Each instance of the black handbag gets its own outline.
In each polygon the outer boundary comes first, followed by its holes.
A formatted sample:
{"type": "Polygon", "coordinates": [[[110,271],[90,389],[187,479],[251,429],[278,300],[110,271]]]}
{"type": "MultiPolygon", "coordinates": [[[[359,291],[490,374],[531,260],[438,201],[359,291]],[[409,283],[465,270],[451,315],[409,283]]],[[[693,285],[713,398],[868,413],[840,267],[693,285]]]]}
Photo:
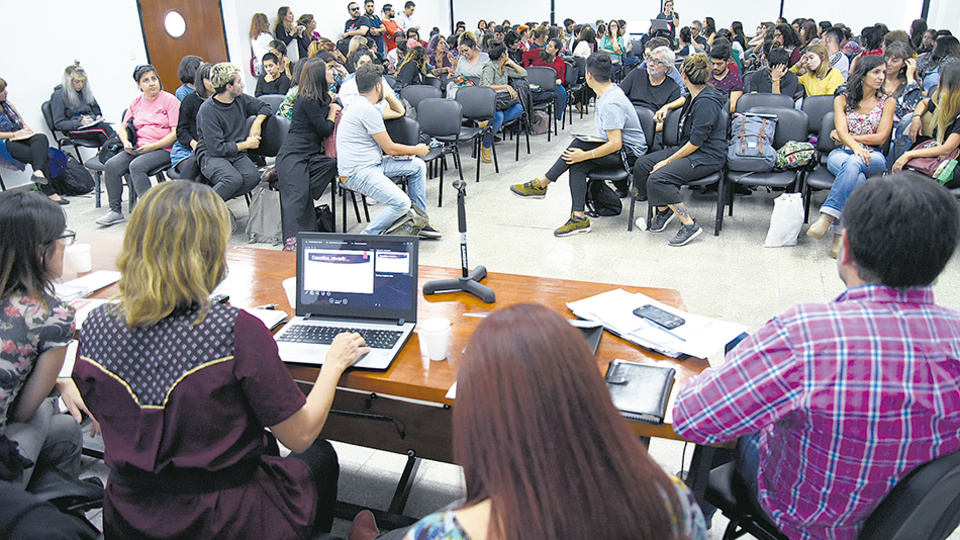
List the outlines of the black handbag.
{"type": "Polygon", "coordinates": [[[506,110],[520,102],[516,97],[512,97],[508,90],[503,92],[496,92],[496,110],[501,111],[506,110]]]}

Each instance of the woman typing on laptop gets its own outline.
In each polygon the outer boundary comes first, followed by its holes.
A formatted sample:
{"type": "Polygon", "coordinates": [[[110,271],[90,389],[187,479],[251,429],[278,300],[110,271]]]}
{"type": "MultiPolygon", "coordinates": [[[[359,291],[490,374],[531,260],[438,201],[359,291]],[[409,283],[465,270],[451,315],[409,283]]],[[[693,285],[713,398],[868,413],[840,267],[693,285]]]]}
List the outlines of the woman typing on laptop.
{"type": "Polygon", "coordinates": [[[208,186],[186,181],[169,181],[148,191],[133,212],[116,266],[121,272],[119,303],[95,309],[83,326],[74,378],[92,413],[100,420],[110,476],[106,491],[103,525],[106,537],[300,538],[331,529],[337,487],[338,463],[332,446],[318,437],[329,412],[337,382],[343,371],[368,350],[359,334],[342,334],[336,337],[312,391],[305,398],[280,360],[272,334],[254,317],[231,306],[210,303],[209,296],[226,275],[225,249],[231,233],[227,206],[208,186]],[[295,452],[286,459],[271,452],[263,429],[268,426],[279,441],[295,452]]]}

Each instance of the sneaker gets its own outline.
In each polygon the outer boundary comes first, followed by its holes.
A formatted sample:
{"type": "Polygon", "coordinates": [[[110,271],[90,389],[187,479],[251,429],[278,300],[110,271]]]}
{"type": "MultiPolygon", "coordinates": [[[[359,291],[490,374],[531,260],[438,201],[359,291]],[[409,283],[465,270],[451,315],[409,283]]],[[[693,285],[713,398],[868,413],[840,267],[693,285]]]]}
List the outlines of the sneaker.
{"type": "Polygon", "coordinates": [[[95,224],[105,227],[124,222],[125,219],[122,213],[111,210],[99,218],[95,220],[95,224]]]}
{"type": "Polygon", "coordinates": [[[513,185],[509,188],[515,195],[526,198],[535,198],[540,199],[544,198],[548,188],[541,186],[539,179],[535,179],[526,183],[513,185]]]}
{"type": "Polygon", "coordinates": [[[419,231],[418,235],[420,239],[437,240],[442,238],[442,234],[430,225],[429,224],[419,231]]]}
{"type": "Polygon", "coordinates": [[[702,228],[694,220],[694,223],[690,225],[682,225],[676,236],[669,241],[669,245],[675,247],[683,246],[687,244],[702,233],[702,228]]]}
{"type": "Polygon", "coordinates": [[[572,214],[566,223],[555,231],[554,234],[557,237],[566,237],[582,233],[589,233],[591,229],[589,219],[586,217],[579,218],[572,214]]]}
{"type": "Polygon", "coordinates": [[[662,232],[675,217],[675,213],[671,210],[663,211],[656,210],[653,219],[650,221],[648,229],[651,232],[657,233],[662,232]]]}
{"type": "Polygon", "coordinates": [[[491,163],[492,161],[491,147],[481,146],[481,160],[485,163],[491,163]]]}

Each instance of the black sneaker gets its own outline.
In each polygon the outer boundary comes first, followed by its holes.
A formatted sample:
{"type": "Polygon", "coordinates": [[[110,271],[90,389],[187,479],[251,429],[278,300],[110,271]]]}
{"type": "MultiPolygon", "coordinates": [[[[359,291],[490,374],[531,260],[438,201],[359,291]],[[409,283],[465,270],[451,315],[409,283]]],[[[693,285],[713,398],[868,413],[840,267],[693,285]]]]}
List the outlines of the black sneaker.
{"type": "Polygon", "coordinates": [[[676,236],[669,241],[669,245],[675,247],[683,246],[687,244],[703,232],[702,228],[694,220],[694,223],[690,225],[682,225],[676,236]]]}
{"type": "Polygon", "coordinates": [[[436,240],[440,239],[443,235],[429,224],[419,231],[418,235],[420,239],[436,240]]]}
{"type": "Polygon", "coordinates": [[[663,211],[655,210],[655,214],[649,225],[648,231],[655,233],[662,232],[675,217],[675,213],[671,210],[663,211]]]}

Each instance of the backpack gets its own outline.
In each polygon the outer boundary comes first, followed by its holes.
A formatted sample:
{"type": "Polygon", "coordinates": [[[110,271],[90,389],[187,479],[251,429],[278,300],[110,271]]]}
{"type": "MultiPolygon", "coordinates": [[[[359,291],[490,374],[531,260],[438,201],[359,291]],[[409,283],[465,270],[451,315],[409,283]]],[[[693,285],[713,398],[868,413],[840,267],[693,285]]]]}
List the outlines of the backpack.
{"type": "Polygon", "coordinates": [[[732,125],[732,136],[729,143],[727,160],[729,169],[733,171],[746,172],[760,172],[771,171],[776,163],[776,150],[773,144],[777,120],[776,115],[755,113],[736,113],[733,118],[732,125]]]}
{"type": "Polygon", "coordinates": [[[588,183],[588,187],[586,197],[586,209],[585,213],[590,217],[607,216],[616,216],[620,214],[622,210],[622,202],[613,189],[604,181],[597,180],[588,183]]]}
{"type": "Polygon", "coordinates": [[[83,195],[92,192],[95,185],[93,177],[89,171],[76,159],[70,155],[66,155],[66,165],[61,168],[58,174],[52,178],[52,183],[58,194],[70,196],[73,195],[83,195]]]}
{"type": "Polygon", "coordinates": [[[251,203],[249,209],[249,216],[245,231],[250,243],[257,243],[282,244],[284,240],[282,235],[281,220],[280,195],[279,191],[271,190],[269,184],[262,182],[251,191],[251,203]]]}
{"type": "Polygon", "coordinates": [[[782,170],[791,170],[811,167],[814,163],[815,150],[815,146],[808,142],[792,141],[788,141],[776,152],[776,168],[782,170]]]}

